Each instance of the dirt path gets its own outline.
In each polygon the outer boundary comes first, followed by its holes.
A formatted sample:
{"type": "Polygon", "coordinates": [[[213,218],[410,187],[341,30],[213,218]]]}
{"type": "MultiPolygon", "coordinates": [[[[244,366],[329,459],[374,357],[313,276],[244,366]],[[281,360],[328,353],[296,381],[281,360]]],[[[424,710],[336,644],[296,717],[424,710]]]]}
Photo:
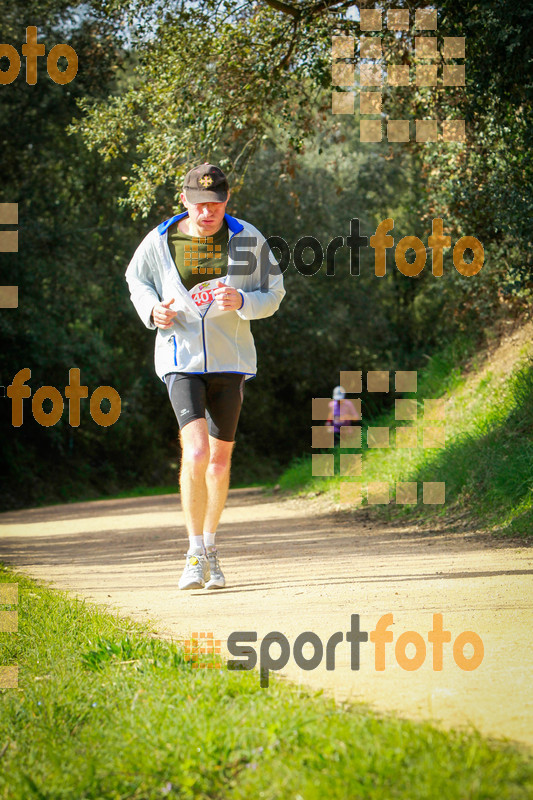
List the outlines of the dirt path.
{"type": "MultiPolygon", "coordinates": [[[[156,619],[159,630],[187,639],[193,631],[213,633],[224,644],[233,631],[257,631],[257,652],[266,633],[279,630],[291,643],[291,656],[282,674],[302,684],[331,691],[337,699],[360,699],[383,711],[396,711],[407,717],[439,720],[446,726],[473,725],[485,734],[508,737],[533,746],[532,636],[532,549],[491,543],[485,537],[409,529],[331,513],[303,501],[267,498],[258,489],[232,490],[220,530],[219,542],[229,586],[225,591],[177,591],[185,549],[185,529],[175,496],[95,502],[0,514],[0,559],[23,572],[102,604],[108,604],[133,617],[156,619]],[[426,641],[435,613],[440,613],[453,641],[464,630],[476,632],[484,642],[484,660],[476,670],[464,671],[455,664],[451,643],[444,645],[443,671],[433,671],[431,645],[426,641]],[[350,628],[352,614],[360,614],[361,630],[372,631],[382,615],[392,612],[394,641],[386,646],[386,670],[379,672],[374,668],[374,644],[362,643],[360,670],[352,670],[346,633],[350,628]],[[337,631],[344,632],[344,640],[337,645],[335,671],[325,671],[325,658],[314,671],[304,671],[293,661],[293,640],[304,631],[316,632],[324,644],[337,631]],[[420,632],[428,647],[425,662],[417,671],[405,671],[395,661],[395,644],[404,631],[420,632]]],[[[312,656],[311,644],[303,649],[304,658],[312,656]]],[[[278,645],[270,645],[273,658],[279,654],[278,645]]],[[[472,646],[465,646],[465,657],[471,654],[472,646]]],[[[405,652],[412,657],[414,644],[405,652]]]]}

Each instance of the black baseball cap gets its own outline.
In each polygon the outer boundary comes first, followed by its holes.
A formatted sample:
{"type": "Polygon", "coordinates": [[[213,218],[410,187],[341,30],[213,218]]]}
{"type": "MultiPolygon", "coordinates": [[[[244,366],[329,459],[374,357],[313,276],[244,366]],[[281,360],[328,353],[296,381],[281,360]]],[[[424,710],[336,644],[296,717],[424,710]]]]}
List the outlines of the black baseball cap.
{"type": "Polygon", "coordinates": [[[183,189],[189,203],[214,202],[224,202],[227,200],[229,188],[227,178],[220,168],[207,162],[190,170],[185,176],[183,189]]]}

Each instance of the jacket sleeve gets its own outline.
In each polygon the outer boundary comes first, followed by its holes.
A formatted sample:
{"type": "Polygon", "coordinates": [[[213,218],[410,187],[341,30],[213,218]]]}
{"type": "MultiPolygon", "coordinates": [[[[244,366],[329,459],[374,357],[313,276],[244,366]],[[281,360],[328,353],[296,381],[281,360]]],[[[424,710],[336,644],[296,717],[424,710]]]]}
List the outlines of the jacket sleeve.
{"type": "Polygon", "coordinates": [[[155,286],[152,267],[152,259],[149,242],[146,237],[134,253],[126,271],[126,280],[129,287],[131,300],[139,316],[146,327],[150,329],[156,329],[155,325],[151,320],[151,313],[154,306],[161,301],[155,286]]]}
{"type": "Polygon", "coordinates": [[[255,251],[256,265],[254,277],[254,289],[247,291],[239,290],[243,297],[243,306],[236,312],[242,319],[249,320],[263,318],[273,315],[279,307],[285,293],[282,273],[275,257],[263,236],[259,235],[255,251]]]}

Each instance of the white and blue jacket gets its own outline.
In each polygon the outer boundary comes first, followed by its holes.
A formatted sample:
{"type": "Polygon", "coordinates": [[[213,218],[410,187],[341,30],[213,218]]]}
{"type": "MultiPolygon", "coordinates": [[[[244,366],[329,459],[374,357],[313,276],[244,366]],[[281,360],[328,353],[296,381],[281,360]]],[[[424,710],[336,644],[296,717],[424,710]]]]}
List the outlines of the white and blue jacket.
{"type": "Polygon", "coordinates": [[[275,313],[284,296],[283,278],[275,258],[261,233],[251,224],[226,214],[224,218],[229,228],[228,249],[228,274],[223,280],[242,294],[244,303],[238,311],[221,311],[214,300],[206,309],[200,310],[183,284],[173,260],[167,242],[167,231],[172,224],[186,216],[186,211],[165,221],[147,235],[136,250],[126,271],[126,277],[132,302],[145,326],[150,329],[156,328],[151,319],[152,309],[157,303],[175,299],[171,307],[179,312],[172,327],[164,330],[158,328],[155,343],[155,371],[161,379],[169,372],[183,372],[201,374],[216,372],[231,372],[245,375],[247,379],[256,375],[256,352],[249,320],[267,317],[275,313]]]}

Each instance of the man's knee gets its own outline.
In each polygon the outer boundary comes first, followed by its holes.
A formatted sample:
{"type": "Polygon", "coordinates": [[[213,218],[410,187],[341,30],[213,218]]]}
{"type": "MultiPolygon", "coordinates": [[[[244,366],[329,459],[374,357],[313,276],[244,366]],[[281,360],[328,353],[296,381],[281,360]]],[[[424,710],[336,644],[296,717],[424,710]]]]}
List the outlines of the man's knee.
{"type": "Polygon", "coordinates": [[[187,447],[184,452],[184,456],[187,461],[191,461],[195,463],[201,464],[205,462],[207,464],[209,460],[209,451],[207,447],[200,445],[196,445],[198,446],[187,447]]]}
{"type": "Polygon", "coordinates": [[[209,463],[209,459],[210,455],[208,442],[197,441],[191,442],[182,442],[182,464],[195,471],[205,472],[209,463]]]}
{"type": "Polygon", "coordinates": [[[230,459],[223,461],[218,460],[214,461],[210,461],[207,468],[207,472],[208,476],[218,480],[225,478],[229,472],[230,468],[230,459]]]}
{"type": "Polygon", "coordinates": [[[228,443],[228,447],[224,447],[223,449],[217,448],[211,452],[209,463],[207,468],[209,475],[215,478],[224,478],[230,470],[233,445],[228,443]]]}

